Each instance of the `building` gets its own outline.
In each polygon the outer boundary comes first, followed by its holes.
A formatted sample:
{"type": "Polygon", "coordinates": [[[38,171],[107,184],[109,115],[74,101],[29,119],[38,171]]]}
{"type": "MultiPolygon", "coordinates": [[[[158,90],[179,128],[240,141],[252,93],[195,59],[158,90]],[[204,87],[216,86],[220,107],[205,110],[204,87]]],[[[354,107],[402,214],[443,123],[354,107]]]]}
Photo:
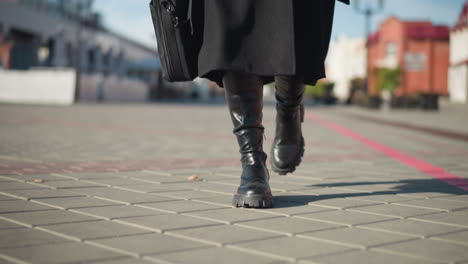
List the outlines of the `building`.
{"type": "Polygon", "coordinates": [[[336,39],[331,42],[326,62],[327,75],[327,79],[335,83],[334,89],[334,93],[341,102],[347,100],[350,95],[350,90],[351,80],[355,78],[365,78],[366,60],[366,56],[365,39],[361,38],[349,38],[344,35],[339,35],[336,39]]]}
{"type": "Polygon", "coordinates": [[[369,85],[368,90],[371,95],[378,95],[380,92],[377,86],[378,82],[376,73],[378,69],[383,68],[392,69],[399,68],[401,72],[400,85],[394,92],[397,95],[411,95],[417,93],[447,95],[448,91],[447,82],[448,78],[449,56],[449,28],[445,26],[437,26],[427,21],[402,21],[395,17],[391,17],[380,25],[378,31],[369,36],[367,44],[369,53],[368,60],[369,85]]]}
{"type": "Polygon", "coordinates": [[[466,1],[462,11],[455,25],[451,30],[450,37],[450,58],[449,81],[448,83],[450,95],[450,100],[454,102],[468,103],[468,1],[466,1]]]}
{"type": "MultiPolygon", "coordinates": [[[[0,0],[0,67],[10,71],[2,71],[4,77],[12,72],[22,75],[21,80],[28,78],[28,73],[40,69],[41,73],[48,69],[55,74],[59,74],[57,69],[68,69],[72,71],[79,68],[78,92],[79,100],[143,101],[147,100],[151,89],[158,84],[158,72],[161,70],[155,44],[154,47],[148,47],[104,28],[101,23],[100,15],[94,12],[92,8],[92,0],[0,0]]],[[[17,85],[18,91],[23,88],[17,85]]]]}

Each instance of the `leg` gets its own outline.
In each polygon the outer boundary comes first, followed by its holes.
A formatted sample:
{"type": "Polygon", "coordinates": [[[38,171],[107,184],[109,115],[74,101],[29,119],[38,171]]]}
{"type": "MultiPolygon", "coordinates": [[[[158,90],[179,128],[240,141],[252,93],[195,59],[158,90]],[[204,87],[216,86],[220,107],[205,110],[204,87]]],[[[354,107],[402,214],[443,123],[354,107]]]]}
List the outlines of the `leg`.
{"type": "Polygon", "coordinates": [[[241,177],[241,182],[237,192],[233,199],[233,206],[254,207],[270,207],[274,204],[269,184],[269,173],[265,164],[267,156],[263,151],[263,136],[264,128],[262,124],[263,92],[263,85],[260,79],[256,76],[251,74],[236,72],[226,72],[223,78],[224,87],[231,118],[234,126],[233,133],[236,135],[240,150],[243,171],[241,177]]]}
{"type": "Polygon", "coordinates": [[[276,108],[277,111],[275,136],[271,152],[271,164],[274,171],[282,175],[293,172],[300,163],[304,152],[304,140],[302,136],[301,124],[303,121],[303,107],[302,103],[305,87],[301,77],[293,76],[275,76],[276,86],[275,96],[277,101],[276,108]]]}

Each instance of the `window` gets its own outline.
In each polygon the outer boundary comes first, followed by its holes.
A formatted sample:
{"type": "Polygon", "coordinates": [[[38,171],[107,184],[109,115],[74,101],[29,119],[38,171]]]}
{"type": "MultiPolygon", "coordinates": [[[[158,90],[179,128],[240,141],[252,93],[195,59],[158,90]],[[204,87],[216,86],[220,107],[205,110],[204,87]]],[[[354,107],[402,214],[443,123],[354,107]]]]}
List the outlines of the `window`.
{"type": "Polygon", "coordinates": [[[389,58],[395,58],[397,55],[397,47],[395,43],[394,42],[390,42],[386,44],[386,57],[389,58]]]}

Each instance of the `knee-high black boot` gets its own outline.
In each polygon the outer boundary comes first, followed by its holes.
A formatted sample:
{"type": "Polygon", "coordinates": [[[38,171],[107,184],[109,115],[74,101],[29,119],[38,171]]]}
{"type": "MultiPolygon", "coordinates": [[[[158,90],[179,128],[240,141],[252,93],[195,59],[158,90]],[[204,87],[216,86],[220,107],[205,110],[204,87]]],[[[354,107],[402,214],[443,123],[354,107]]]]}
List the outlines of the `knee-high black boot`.
{"type": "Polygon", "coordinates": [[[257,76],[251,74],[236,72],[228,72],[222,77],[231,118],[234,126],[233,132],[237,138],[241,155],[242,172],[240,185],[236,193],[233,198],[233,205],[237,207],[266,208],[273,206],[273,199],[269,185],[269,173],[265,164],[267,156],[263,149],[264,128],[262,124],[263,94],[263,84],[257,76]]]}
{"type": "Polygon", "coordinates": [[[281,175],[293,172],[300,163],[304,152],[304,140],[302,134],[301,124],[304,118],[304,110],[302,102],[305,86],[302,82],[302,78],[291,76],[275,76],[276,86],[275,96],[277,101],[276,108],[277,112],[276,119],[276,127],[275,136],[271,150],[271,163],[273,170],[281,175]]]}

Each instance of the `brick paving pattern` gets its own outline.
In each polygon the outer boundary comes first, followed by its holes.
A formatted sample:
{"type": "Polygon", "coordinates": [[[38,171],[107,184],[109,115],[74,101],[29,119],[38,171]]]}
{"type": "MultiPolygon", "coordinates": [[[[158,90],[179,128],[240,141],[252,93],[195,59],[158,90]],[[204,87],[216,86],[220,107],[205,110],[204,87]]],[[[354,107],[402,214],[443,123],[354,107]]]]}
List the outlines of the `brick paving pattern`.
{"type": "MultiPolygon", "coordinates": [[[[371,121],[376,118],[443,129],[461,134],[467,132],[467,122],[457,122],[456,117],[466,117],[466,108],[442,105],[442,113],[427,113],[419,111],[377,114],[354,108],[307,108],[308,113],[441,169],[457,177],[457,181],[434,179],[429,171],[421,171],[309,119],[302,125],[307,148],[303,162],[293,175],[279,176],[271,171],[271,186],[275,196],[275,208],[260,210],[231,208],[231,198],[239,183],[240,157],[226,105],[159,104],[151,105],[82,105],[69,107],[0,105],[0,263],[99,263],[104,264],[139,263],[253,263],[468,263],[468,192],[463,189],[468,179],[468,143],[464,139],[371,121]],[[373,118],[356,118],[356,114],[373,118]]],[[[268,154],[274,134],[274,109],[270,103],[264,108],[265,150],[268,154]]]]}

